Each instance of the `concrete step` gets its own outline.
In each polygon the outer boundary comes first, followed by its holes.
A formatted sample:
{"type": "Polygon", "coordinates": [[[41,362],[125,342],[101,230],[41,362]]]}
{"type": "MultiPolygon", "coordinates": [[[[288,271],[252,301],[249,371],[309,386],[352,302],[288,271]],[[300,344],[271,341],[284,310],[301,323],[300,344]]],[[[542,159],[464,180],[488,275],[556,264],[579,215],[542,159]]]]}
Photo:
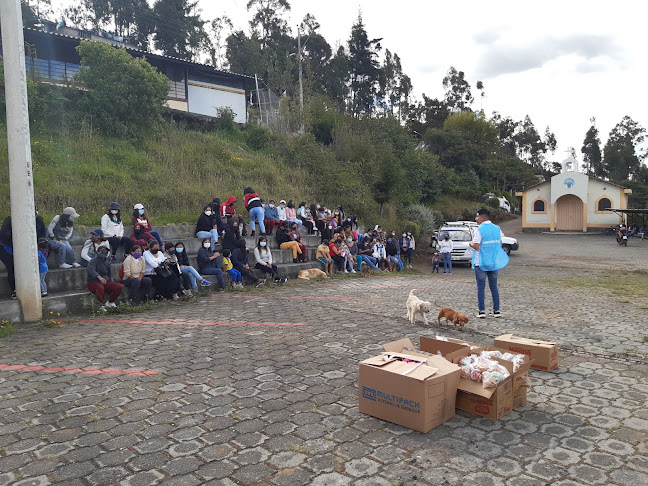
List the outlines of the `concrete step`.
{"type": "MultiPolygon", "coordinates": [[[[42,299],[43,311],[43,319],[48,320],[51,311],[54,315],[60,314],[61,316],[78,313],[85,309],[99,308],[97,301],[87,290],[84,284],[83,288],[57,291],[48,289],[48,296],[42,299]]],[[[0,319],[7,319],[15,322],[19,322],[23,319],[19,300],[0,299],[0,319]]],[[[292,280],[296,279],[298,272],[305,269],[321,267],[319,263],[311,261],[303,263],[293,263],[278,265],[278,272],[280,277],[292,280]]],[[[259,278],[266,278],[267,274],[258,269],[252,269],[259,278]]],[[[230,274],[224,274],[224,280],[228,286],[231,281],[230,274]]],[[[127,298],[127,292],[125,288],[120,296],[122,300],[127,298]]],[[[212,277],[212,289],[216,289],[218,285],[212,277]]],[[[62,270],[61,273],[73,270],[62,270]]]]}

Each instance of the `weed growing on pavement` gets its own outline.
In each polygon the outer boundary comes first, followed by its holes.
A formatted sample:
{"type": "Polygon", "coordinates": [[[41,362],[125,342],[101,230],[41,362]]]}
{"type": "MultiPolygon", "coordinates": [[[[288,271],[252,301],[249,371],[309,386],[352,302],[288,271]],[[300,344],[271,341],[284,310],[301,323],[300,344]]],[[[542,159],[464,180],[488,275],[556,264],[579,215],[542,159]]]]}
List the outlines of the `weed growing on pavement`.
{"type": "Polygon", "coordinates": [[[60,313],[56,313],[56,315],[53,311],[49,311],[49,316],[47,320],[43,322],[43,326],[47,328],[59,328],[63,327],[62,321],[60,319],[61,315],[60,313]]]}
{"type": "Polygon", "coordinates": [[[595,291],[618,297],[624,297],[624,303],[631,303],[633,298],[648,299],[648,271],[642,270],[635,270],[633,271],[622,271],[603,274],[585,275],[581,275],[577,277],[544,279],[548,283],[574,289],[585,289],[589,291],[595,291]]]}
{"type": "Polygon", "coordinates": [[[648,336],[644,337],[643,337],[641,342],[644,343],[648,343],[648,336]]]}
{"type": "Polygon", "coordinates": [[[12,321],[5,319],[3,319],[0,323],[0,338],[5,337],[16,332],[17,332],[17,329],[14,325],[12,321]]]}

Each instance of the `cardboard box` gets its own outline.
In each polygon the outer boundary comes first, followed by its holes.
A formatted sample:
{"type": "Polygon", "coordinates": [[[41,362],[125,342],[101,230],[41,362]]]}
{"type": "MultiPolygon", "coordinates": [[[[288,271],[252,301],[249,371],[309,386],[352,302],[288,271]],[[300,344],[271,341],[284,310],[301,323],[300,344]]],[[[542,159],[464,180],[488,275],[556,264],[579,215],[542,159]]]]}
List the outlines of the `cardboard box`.
{"type": "Polygon", "coordinates": [[[490,388],[483,388],[481,383],[467,379],[461,377],[458,389],[456,403],[456,408],[496,421],[512,411],[513,401],[512,381],[511,378],[505,380],[496,387],[490,388]]]}
{"type": "Polygon", "coordinates": [[[547,371],[550,371],[558,367],[559,361],[558,346],[556,343],[530,339],[520,337],[510,334],[506,334],[495,338],[494,343],[496,347],[505,349],[511,352],[527,355],[532,362],[531,368],[547,371]]]}
{"type": "MultiPolygon", "coordinates": [[[[524,364],[513,373],[513,362],[497,358],[493,358],[504,366],[510,372],[512,379],[512,386],[513,394],[512,398],[513,402],[512,408],[515,409],[527,403],[527,390],[529,382],[529,370],[533,363],[529,358],[526,354],[524,360],[524,364]]],[[[512,351],[497,347],[484,347],[483,351],[499,351],[503,353],[510,352],[512,351]]]]}
{"type": "Polygon", "coordinates": [[[362,361],[359,366],[359,406],[360,412],[422,432],[427,432],[453,417],[455,413],[455,404],[460,371],[458,366],[441,357],[417,351],[409,339],[404,339],[384,346],[387,352],[375,357],[362,361]],[[382,357],[396,354],[407,355],[416,360],[421,359],[425,365],[418,365],[397,360],[387,361],[382,357]]]}
{"type": "Polygon", "coordinates": [[[420,350],[434,355],[439,355],[443,357],[447,360],[453,363],[458,364],[462,358],[478,351],[471,351],[470,347],[456,342],[445,341],[422,336],[419,338],[420,346],[420,350]]]}

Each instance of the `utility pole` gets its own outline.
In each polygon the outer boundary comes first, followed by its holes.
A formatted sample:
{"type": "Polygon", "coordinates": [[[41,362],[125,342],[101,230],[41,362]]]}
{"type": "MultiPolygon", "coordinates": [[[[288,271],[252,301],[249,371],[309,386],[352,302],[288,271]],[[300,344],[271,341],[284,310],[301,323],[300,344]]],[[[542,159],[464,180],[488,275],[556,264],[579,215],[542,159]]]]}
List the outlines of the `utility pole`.
{"type": "Polygon", "coordinates": [[[304,100],[303,93],[302,70],[302,60],[301,37],[301,24],[298,28],[298,56],[299,78],[300,102],[300,134],[305,134],[304,121],[304,100]]]}
{"type": "Polygon", "coordinates": [[[21,303],[24,322],[36,322],[42,318],[42,308],[37,253],[37,244],[33,182],[26,79],[23,27],[20,0],[0,0],[0,19],[2,31],[3,56],[6,100],[6,110],[12,230],[14,242],[20,241],[20,244],[13,244],[17,296],[21,303]]]}
{"type": "Polygon", "coordinates": [[[261,122],[262,125],[263,123],[263,117],[261,109],[260,96],[259,86],[258,81],[257,75],[255,72],[255,79],[257,98],[257,102],[259,110],[259,114],[261,122]]]}

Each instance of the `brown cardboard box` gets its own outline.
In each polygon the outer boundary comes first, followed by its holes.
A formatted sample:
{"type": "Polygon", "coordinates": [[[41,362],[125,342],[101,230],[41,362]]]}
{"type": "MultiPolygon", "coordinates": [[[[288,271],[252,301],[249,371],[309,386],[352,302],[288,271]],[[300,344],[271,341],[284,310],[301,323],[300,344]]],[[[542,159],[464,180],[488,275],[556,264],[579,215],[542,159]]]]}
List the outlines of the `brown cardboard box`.
{"type": "Polygon", "coordinates": [[[452,363],[458,364],[462,358],[470,354],[479,352],[477,350],[471,351],[470,347],[460,343],[440,340],[423,336],[420,336],[419,340],[420,344],[420,350],[435,355],[440,355],[452,363]]]}
{"type": "Polygon", "coordinates": [[[488,418],[493,420],[497,420],[509,413],[512,409],[513,396],[512,391],[512,381],[510,378],[504,381],[494,388],[483,388],[482,384],[465,378],[461,378],[458,388],[456,406],[459,409],[488,418]]]}
{"type": "Polygon", "coordinates": [[[550,371],[558,367],[559,362],[558,347],[556,343],[531,339],[515,336],[511,334],[506,334],[495,338],[494,343],[496,347],[505,349],[511,352],[527,355],[532,362],[531,368],[547,371],[550,371]]]}
{"type": "Polygon", "coordinates": [[[406,339],[383,346],[390,352],[362,361],[359,366],[359,409],[363,413],[422,432],[427,432],[451,418],[455,415],[455,403],[459,378],[459,367],[439,356],[429,355],[415,350],[410,340],[406,339]],[[413,359],[425,360],[425,365],[419,366],[401,361],[384,361],[383,356],[397,354],[409,355],[413,359]]]}

